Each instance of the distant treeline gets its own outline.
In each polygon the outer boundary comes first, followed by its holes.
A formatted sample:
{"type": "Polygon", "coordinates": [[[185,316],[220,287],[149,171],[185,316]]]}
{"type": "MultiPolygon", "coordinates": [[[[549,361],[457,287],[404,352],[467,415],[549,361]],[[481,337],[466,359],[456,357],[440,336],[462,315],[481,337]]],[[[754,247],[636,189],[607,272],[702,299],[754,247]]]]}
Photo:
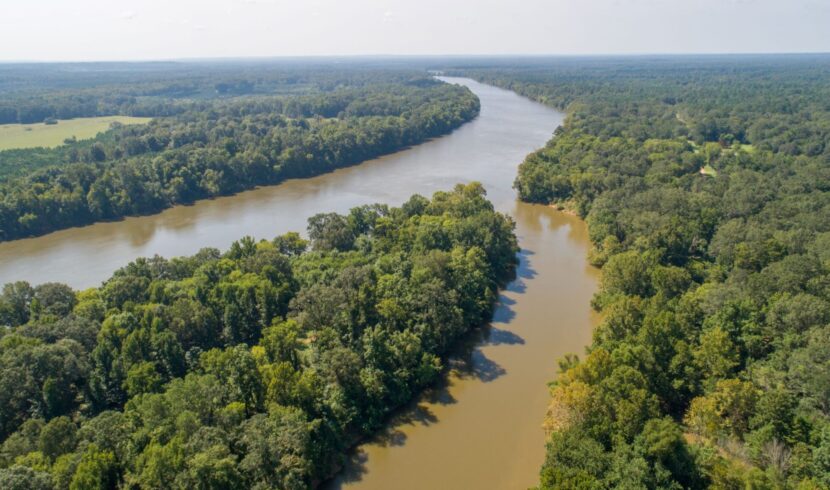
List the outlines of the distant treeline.
{"type": "Polygon", "coordinates": [[[374,205],[355,208],[348,215],[322,214],[309,219],[310,244],[293,232],[268,241],[238,240],[225,252],[207,248],[190,257],[139,259],[114,273],[101,287],[77,292],[62,284],[48,283],[33,287],[23,281],[5,285],[0,296],[0,378],[0,489],[216,488],[227,489],[259,488],[302,489],[315,486],[342,465],[347,448],[382,424],[389,412],[405,403],[440,375],[443,358],[456,340],[491,317],[499,286],[513,275],[517,247],[511,219],[494,211],[480,184],[471,184],[427,198],[415,195],[399,208],[374,205]]]}
{"type": "Polygon", "coordinates": [[[392,83],[405,83],[423,74],[409,69],[390,69],[384,66],[372,66],[370,70],[355,62],[339,68],[323,62],[241,62],[84,63],[14,64],[0,64],[0,124],[17,123],[24,124],[42,122],[48,118],[61,119],[114,115],[160,117],[177,114],[198,103],[214,99],[256,95],[295,95],[330,92],[341,88],[374,85],[380,80],[392,83]]]}
{"type": "Polygon", "coordinates": [[[397,82],[398,75],[385,77],[378,75],[374,84],[363,82],[328,92],[302,95],[244,97],[185,102],[167,101],[177,115],[155,119],[148,125],[118,126],[91,141],[69,141],[56,149],[34,149],[0,151],[0,241],[37,235],[63,228],[139,214],[153,213],[180,203],[237,192],[259,185],[274,184],[287,178],[311,176],[353,164],[445,134],[479,114],[479,100],[468,89],[418,77],[397,82]]]}
{"type": "Polygon", "coordinates": [[[530,155],[521,166],[515,185],[522,199],[568,207],[586,219],[593,244],[592,261],[603,269],[602,286],[593,303],[604,315],[584,360],[572,355],[561,360],[546,424],[549,435],[546,461],[541,473],[541,488],[609,488],[830,489],[830,57],[826,56],[563,60],[543,65],[468,69],[468,74],[569,111],[566,123],[544,149],[530,155]]]}

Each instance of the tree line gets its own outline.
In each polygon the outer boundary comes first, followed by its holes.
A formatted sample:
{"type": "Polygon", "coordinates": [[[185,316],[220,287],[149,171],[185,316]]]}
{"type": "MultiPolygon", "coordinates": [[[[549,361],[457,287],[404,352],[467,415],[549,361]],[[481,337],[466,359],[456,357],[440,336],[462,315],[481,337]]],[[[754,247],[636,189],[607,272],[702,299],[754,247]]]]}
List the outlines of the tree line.
{"type": "Polygon", "coordinates": [[[308,60],[284,61],[239,61],[219,62],[153,62],[131,63],[113,62],[91,63],[4,63],[0,70],[0,124],[44,122],[47,118],[62,119],[116,115],[152,117],[163,117],[177,114],[196,104],[244,96],[281,95],[298,95],[329,92],[345,87],[362,87],[377,84],[379,80],[391,83],[405,83],[423,76],[423,72],[408,66],[391,68],[388,64],[352,61],[347,64],[333,64],[323,60],[317,62],[308,60]]]}
{"type": "Polygon", "coordinates": [[[261,185],[275,184],[287,178],[312,176],[389,153],[450,131],[479,114],[479,99],[467,89],[423,78],[400,82],[381,79],[373,84],[339,88],[329,92],[302,95],[239,97],[194,103],[173,116],[157,118],[147,125],[118,126],[90,141],[67,140],[63,146],[53,149],[38,148],[0,152],[0,240],[14,239],[131,215],[153,213],[177,204],[189,203],[199,199],[229,194],[261,185]]]}
{"type": "Polygon", "coordinates": [[[546,147],[526,157],[515,183],[521,199],[569,208],[587,220],[593,247],[590,259],[602,269],[601,287],[592,304],[604,315],[586,355],[561,358],[545,426],[548,434],[547,457],[541,472],[541,488],[611,488],[830,489],[830,176],[830,59],[826,56],[566,60],[529,66],[468,67],[466,73],[568,111],[568,118],[546,147]]]}
{"type": "Polygon", "coordinates": [[[224,252],[207,248],[188,258],[140,258],[117,271],[99,287],[77,292],[57,282],[32,286],[22,281],[5,285],[0,300],[0,394],[0,487],[7,489],[178,488],[310,488],[330,476],[343,463],[345,450],[380,425],[391,410],[404,404],[441,374],[443,358],[456,340],[490,318],[498,289],[514,272],[517,248],[511,219],[494,211],[480,184],[470,184],[426,198],[415,195],[398,209],[376,204],[354,208],[347,215],[321,214],[309,219],[308,241],[293,232],[259,243],[246,236],[224,252]]]}

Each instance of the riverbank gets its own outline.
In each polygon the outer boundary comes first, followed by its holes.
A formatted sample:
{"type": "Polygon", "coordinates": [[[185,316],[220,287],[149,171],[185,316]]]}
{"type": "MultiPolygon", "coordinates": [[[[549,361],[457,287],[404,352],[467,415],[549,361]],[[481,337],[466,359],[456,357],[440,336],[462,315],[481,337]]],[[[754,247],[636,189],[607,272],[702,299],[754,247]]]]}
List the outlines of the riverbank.
{"type": "Polygon", "coordinates": [[[577,211],[573,202],[562,202],[558,203],[552,203],[548,204],[548,206],[562,213],[579,218],[580,218],[579,214],[577,211]]]}

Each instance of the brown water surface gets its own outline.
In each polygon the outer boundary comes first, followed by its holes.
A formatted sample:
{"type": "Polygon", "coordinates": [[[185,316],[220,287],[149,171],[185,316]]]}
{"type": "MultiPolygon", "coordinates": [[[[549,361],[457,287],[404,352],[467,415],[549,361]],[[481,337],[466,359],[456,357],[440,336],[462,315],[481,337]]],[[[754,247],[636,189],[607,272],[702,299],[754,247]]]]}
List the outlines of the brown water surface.
{"type": "Polygon", "coordinates": [[[569,352],[581,353],[589,340],[594,319],[588,303],[596,287],[597,271],[586,264],[588,241],[586,227],[577,218],[540,206],[517,203],[510,213],[515,217],[522,250],[518,276],[502,294],[492,324],[474,335],[451,362],[452,369],[445,383],[427,393],[393,420],[389,427],[370,442],[356,449],[345,471],[327,488],[382,489],[523,489],[538,484],[538,473],[544,457],[544,436],[541,425],[549,398],[546,383],[554,378],[556,359],[569,352]]]}
{"type": "Polygon", "coordinates": [[[509,92],[465,79],[445,79],[468,86],[481,98],[481,115],[449,135],[395,154],[311,179],[295,180],[230,196],[166,210],[160,214],[64,230],[37,238],[0,243],[0,284],[15,280],[66,282],[77,289],[97,285],[115,270],[138,256],[191,254],[203,247],[226,248],[243,234],[266,239],[290,230],[304,231],[307,218],[317,212],[346,211],[353,206],[375,202],[399,204],[414,193],[427,195],[460,182],[482,181],[497,208],[515,217],[522,253],[518,276],[503,293],[493,323],[473,336],[451,362],[453,368],[444,385],[435,388],[394,419],[386,431],[354,451],[352,461],[329,487],[370,489],[443,488],[510,489],[534,486],[544,454],[544,436],[540,426],[548,399],[546,384],[554,376],[556,359],[567,352],[580,352],[589,341],[593,318],[588,304],[597,284],[597,274],[587,263],[588,237],[582,221],[549,208],[516,202],[511,186],[519,162],[531,151],[543,145],[563,119],[562,114],[509,92]]]}

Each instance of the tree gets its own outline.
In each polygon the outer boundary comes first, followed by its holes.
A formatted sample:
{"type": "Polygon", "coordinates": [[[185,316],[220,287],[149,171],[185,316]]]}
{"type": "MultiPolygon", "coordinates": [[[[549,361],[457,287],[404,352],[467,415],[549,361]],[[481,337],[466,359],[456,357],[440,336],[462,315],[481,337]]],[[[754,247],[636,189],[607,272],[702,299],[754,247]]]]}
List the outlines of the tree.
{"type": "Polygon", "coordinates": [[[53,490],[53,486],[51,476],[47,472],[34,470],[25,466],[15,465],[9,467],[0,469],[0,487],[9,490],[53,490]]]}
{"type": "Polygon", "coordinates": [[[53,461],[59,456],[73,451],[77,442],[77,427],[67,416],[62,416],[53,419],[44,426],[39,437],[39,450],[47,457],[53,461]]]}
{"type": "Polygon", "coordinates": [[[652,474],[661,486],[666,486],[676,482],[684,488],[705,488],[694,458],[690,453],[684,440],[681,429],[670,418],[650,419],[644,426],[642,431],[635,442],[635,447],[653,466],[652,474]],[[662,468],[669,474],[664,477],[669,481],[659,482],[662,468]]]}
{"type": "Polygon", "coordinates": [[[17,282],[5,284],[0,297],[0,323],[12,326],[22,325],[28,321],[30,312],[30,305],[34,295],[34,290],[26,281],[17,281],[17,282]]]}
{"type": "Polygon", "coordinates": [[[802,402],[812,405],[825,414],[830,414],[830,331],[825,327],[817,327],[806,333],[807,345],[795,351],[789,361],[788,379],[792,382],[791,386],[794,391],[798,392],[802,402]]]}
{"type": "Polygon", "coordinates": [[[629,251],[611,256],[603,268],[602,285],[603,291],[609,294],[620,293],[628,295],[645,297],[651,294],[651,281],[650,270],[654,263],[636,251],[629,251]]]}
{"type": "Polygon", "coordinates": [[[85,490],[94,489],[107,490],[115,488],[118,477],[118,467],[114,455],[110,452],[99,450],[94,444],[90,444],[87,448],[82,457],[69,486],[70,490],[85,490]]]}
{"type": "Polygon", "coordinates": [[[136,364],[131,367],[127,373],[127,376],[124,382],[124,388],[130,398],[140,394],[157,392],[160,388],[162,384],[162,379],[156,368],[155,363],[144,361],[136,364]]]}
{"type": "Polygon", "coordinates": [[[240,466],[250,480],[273,487],[291,489],[302,489],[308,486],[313,468],[310,461],[312,440],[311,428],[303,411],[276,406],[272,406],[267,415],[259,414],[246,421],[242,441],[246,448],[246,454],[240,466]]]}
{"type": "Polygon", "coordinates": [[[345,251],[351,249],[354,243],[355,236],[346,218],[335,213],[322,213],[311,217],[308,222],[308,233],[314,249],[325,251],[334,250],[345,251]]]}
{"type": "Polygon", "coordinates": [[[813,454],[814,474],[817,475],[822,484],[830,486],[830,428],[825,427],[821,433],[819,443],[813,454]]]}
{"type": "Polygon", "coordinates": [[[277,237],[273,241],[274,245],[276,246],[280,253],[290,256],[296,256],[301,254],[308,248],[308,242],[300,237],[299,233],[295,232],[289,232],[277,237]]]}
{"type": "Polygon", "coordinates": [[[274,363],[283,362],[287,362],[296,368],[299,367],[299,359],[297,353],[299,346],[299,325],[293,320],[279,321],[264,331],[259,344],[264,348],[270,362],[274,363]]]}
{"type": "Polygon", "coordinates": [[[264,391],[262,380],[255,361],[248,348],[242,345],[223,350],[213,349],[203,354],[200,359],[200,366],[207,373],[216,376],[228,389],[234,400],[244,403],[249,414],[253,413],[262,406],[264,391]]]}
{"type": "Polygon", "coordinates": [[[693,353],[698,366],[702,371],[705,377],[713,381],[720,379],[727,378],[739,364],[739,361],[737,349],[727,333],[723,331],[720,327],[715,327],[703,333],[700,338],[700,347],[693,353]]]}
{"type": "Polygon", "coordinates": [[[243,481],[237,469],[236,460],[226,447],[216,445],[192,456],[188,462],[186,471],[177,481],[188,488],[211,489],[226,489],[231,490],[244,488],[243,481]]]}
{"type": "Polygon", "coordinates": [[[541,487],[546,488],[559,488],[590,489],[598,485],[602,474],[605,472],[608,459],[601,444],[582,433],[578,426],[564,431],[553,433],[547,444],[547,455],[541,474],[541,487]]]}
{"type": "Polygon", "coordinates": [[[137,459],[138,473],[132,476],[142,487],[151,488],[174,488],[178,476],[185,468],[185,457],[180,438],[175,438],[163,446],[157,442],[151,442],[137,459]]]}
{"type": "Polygon", "coordinates": [[[57,283],[45,283],[34,287],[30,307],[33,318],[37,318],[43,315],[47,315],[59,317],[65,316],[72,311],[77,302],[75,292],[69,287],[63,284],[57,283]]]}

